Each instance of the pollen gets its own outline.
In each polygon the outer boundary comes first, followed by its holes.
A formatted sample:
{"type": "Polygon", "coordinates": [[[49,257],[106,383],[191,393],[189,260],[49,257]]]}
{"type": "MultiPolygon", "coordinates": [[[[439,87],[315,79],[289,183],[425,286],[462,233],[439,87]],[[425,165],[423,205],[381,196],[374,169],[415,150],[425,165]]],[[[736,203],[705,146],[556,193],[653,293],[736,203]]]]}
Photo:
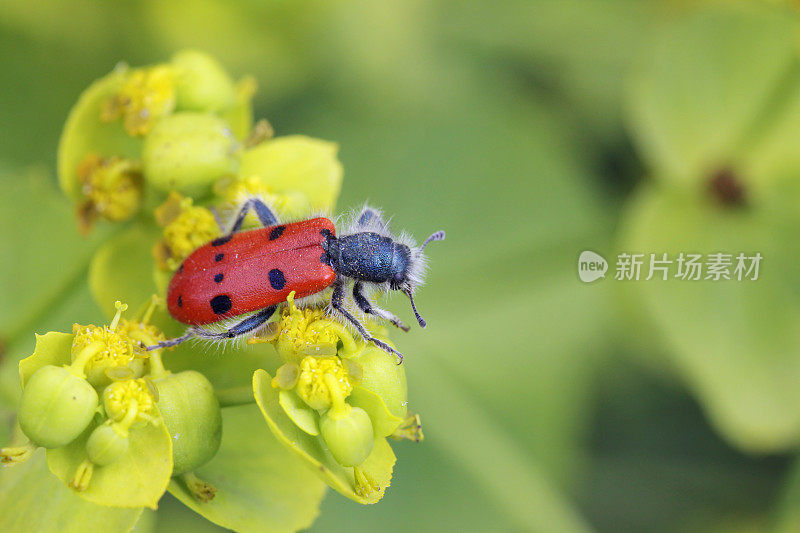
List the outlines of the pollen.
{"type": "Polygon", "coordinates": [[[330,408],[336,398],[344,399],[351,394],[353,387],[346,369],[339,358],[334,356],[326,357],[307,356],[300,362],[300,373],[297,380],[296,393],[311,407],[318,410],[322,410],[330,408]],[[335,386],[336,390],[332,390],[335,386]]]}
{"type": "Polygon", "coordinates": [[[278,334],[274,340],[280,353],[287,359],[296,359],[309,354],[335,354],[339,338],[335,330],[329,328],[309,327],[313,324],[317,325],[321,319],[325,318],[325,311],[315,308],[298,308],[294,301],[294,291],[287,298],[287,304],[281,311],[281,317],[278,322],[278,334]]]}
{"type": "Polygon", "coordinates": [[[174,72],[169,66],[156,66],[148,68],[136,69],[130,72],[129,77],[116,95],[109,99],[101,112],[101,120],[108,122],[122,118],[124,128],[130,136],[142,136],[147,134],[158,119],[169,114],[174,110],[176,103],[176,84],[174,72]]]}
{"type": "Polygon", "coordinates": [[[221,235],[221,230],[212,212],[207,208],[193,205],[191,198],[184,198],[180,194],[173,192],[168,198],[166,202],[157,208],[155,212],[156,219],[163,227],[163,238],[155,247],[154,254],[160,266],[165,270],[174,270],[196,249],[213,239],[221,235]]]}
{"type": "Polygon", "coordinates": [[[142,378],[114,382],[106,388],[103,394],[103,402],[108,418],[115,421],[120,421],[126,418],[136,420],[152,421],[151,413],[155,404],[155,400],[146,380],[142,378]]]}
{"type": "Polygon", "coordinates": [[[120,221],[129,219],[137,212],[142,200],[142,177],[140,165],[136,162],[118,157],[102,157],[94,153],[87,155],[79,165],[77,173],[81,182],[81,191],[85,200],[78,206],[78,218],[82,229],[89,230],[97,217],[113,221],[120,221]]]}
{"type": "Polygon", "coordinates": [[[147,358],[147,353],[141,343],[130,336],[126,330],[126,322],[122,322],[124,327],[120,327],[121,320],[121,313],[128,307],[117,302],[117,313],[109,326],[82,325],[73,324],[73,335],[72,360],[75,361],[86,348],[96,342],[102,343],[103,349],[95,352],[86,362],[84,369],[88,373],[96,369],[104,370],[127,366],[136,358],[147,358]]]}

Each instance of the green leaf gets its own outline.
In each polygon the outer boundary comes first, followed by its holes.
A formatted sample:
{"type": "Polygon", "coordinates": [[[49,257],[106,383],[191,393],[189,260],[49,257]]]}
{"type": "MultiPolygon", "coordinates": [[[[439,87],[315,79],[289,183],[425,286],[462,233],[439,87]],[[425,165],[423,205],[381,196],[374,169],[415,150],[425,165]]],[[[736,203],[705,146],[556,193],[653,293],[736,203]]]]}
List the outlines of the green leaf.
{"type": "Polygon", "coordinates": [[[797,68],[796,19],[784,10],[764,3],[737,3],[707,7],[665,27],[648,53],[640,71],[633,81],[630,97],[630,117],[641,151],[658,173],[657,178],[689,186],[702,176],[737,158],[738,151],[755,131],[788,74],[797,68]]]}
{"type": "Polygon", "coordinates": [[[23,335],[31,335],[31,330],[63,300],[72,296],[76,286],[82,283],[91,253],[114,231],[110,226],[98,225],[90,238],[82,237],[78,234],[74,214],[68,202],[47,178],[46,174],[38,172],[14,172],[0,167],[4,190],[0,198],[0,239],[8,249],[14,249],[14,259],[0,262],[0,292],[5,300],[15,302],[0,309],[0,335],[6,348],[23,335]]]}
{"type": "Polygon", "coordinates": [[[110,533],[125,533],[133,528],[142,512],[142,508],[120,509],[96,505],[82,498],[65,486],[48,471],[44,450],[39,450],[29,459],[23,463],[3,468],[0,472],[0,500],[4,502],[5,512],[0,513],[0,530],[7,533],[28,532],[35,531],[41,533],[82,533],[88,531],[102,531],[110,533]]]}
{"type": "Polygon", "coordinates": [[[239,176],[246,178],[257,175],[270,189],[276,192],[300,191],[306,195],[310,201],[313,209],[319,210],[332,211],[339,194],[343,177],[343,168],[337,157],[338,145],[334,143],[299,135],[280,137],[266,141],[248,150],[242,155],[239,176]]]}
{"type": "Polygon", "coordinates": [[[214,485],[218,491],[212,501],[199,503],[187,490],[182,481],[174,478],[168,490],[186,505],[214,523],[241,532],[273,532],[294,531],[308,527],[317,516],[320,502],[325,492],[325,485],[279,442],[264,426],[261,416],[255,405],[225,408],[223,412],[224,425],[222,445],[214,459],[194,472],[199,478],[214,485]]]}
{"type": "MultiPolygon", "coordinates": [[[[158,501],[166,490],[172,473],[172,441],[164,424],[155,425],[147,423],[139,427],[133,427],[130,431],[129,448],[119,460],[107,466],[95,467],[88,488],[79,494],[85,500],[101,505],[116,507],[144,507],[157,508],[158,501]]],[[[58,476],[65,484],[69,484],[82,462],[87,458],[86,443],[91,433],[98,424],[92,423],[81,436],[66,447],[48,450],[47,457],[50,470],[58,476]]]]}
{"type": "Polygon", "coordinates": [[[23,387],[27,381],[40,367],[47,365],[53,365],[57,366],[66,365],[71,363],[71,353],[73,338],[72,333],[49,332],[44,335],[36,334],[36,347],[32,355],[19,362],[19,371],[21,383],[23,387]]]}
{"type": "Polygon", "coordinates": [[[58,173],[60,186],[71,199],[76,200],[81,198],[80,185],[77,170],[80,163],[88,154],[93,153],[106,157],[115,155],[131,159],[139,159],[142,143],[141,139],[128,136],[123,129],[121,121],[101,122],[100,115],[106,101],[118,92],[124,82],[127,67],[121,67],[113,71],[106,76],[96,81],[83,92],[67,118],[58,148],[58,173]]]}
{"type": "Polygon", "coordinates": [[[663,280],[640,281],[636,292],[642,307],[663,333],[670,348],[669,354],[688,386],[693,390],[715,426],[734,444],[749,451],[776,451],[796,446],[800,439],[800,338],[797,333],[800,322],[800,310],[794,285],[798,252],[794,236],[796,224],[776,220],[772,215],[753,210],[726,210],[717,208],[708,201],[652,187],[644,190],[635,198],[625,219],[621,247],[625,252],[666,253],[675,258],[681,252],[761,253],[763,257],[758,280],[704,281],[663,280]]]}
{"type": "Polygon", "coordinates": [[[379,486],[380,490],[365,497],[359,496],[355,491],[353,469],[341,466],[333,458],[320,437],[310,435],[298,428],[286,414],[280,405],[277,391],[271,385],[271,377],[265,370],[257,370],[253,377],[253,384],[256,400],[261,411],[275,437],[301,459],[331,487],[350,499],[363,504],[375,503],[381,499],[391,479],[392,471],[396,458],[385,439],[376,439],[373,451],[361,467],[372,476],[379,486]]]}

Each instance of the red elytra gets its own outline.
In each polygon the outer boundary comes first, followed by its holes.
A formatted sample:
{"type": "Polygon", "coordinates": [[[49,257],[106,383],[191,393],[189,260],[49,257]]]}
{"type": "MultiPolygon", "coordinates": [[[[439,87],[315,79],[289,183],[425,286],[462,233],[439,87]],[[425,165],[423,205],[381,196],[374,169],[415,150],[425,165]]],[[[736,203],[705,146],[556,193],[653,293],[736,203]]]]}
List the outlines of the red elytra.
{"type": "Polygon", "coordinates": [[[335,236],[335,226],[327,218],[315,218],[298,222],[267,227],[238,233],[212,241],[194,251],[183,263],[171,280],[167,294],[167,307],[173,318],[185,324],[198,325],[208,324],[284,302],[290,292],[294,291],[297,299],[323,290],[334,282],[336,275],[330,266],[322,262],[324,251],[321,245],[327,232],[335,236]]]}

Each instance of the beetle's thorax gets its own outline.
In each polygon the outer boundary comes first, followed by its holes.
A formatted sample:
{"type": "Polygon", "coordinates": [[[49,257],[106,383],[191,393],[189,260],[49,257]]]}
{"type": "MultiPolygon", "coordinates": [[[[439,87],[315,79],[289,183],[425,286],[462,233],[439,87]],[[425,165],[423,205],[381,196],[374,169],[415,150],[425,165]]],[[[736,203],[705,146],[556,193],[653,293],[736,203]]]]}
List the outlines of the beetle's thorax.
{"type": "Polygon", "coordinates": [[[377,283],[389,283],[394,289],[405,280],[409,266],[411,255],[409,247],[390,238],[373,232],[361,232],[339,237],[327,236],[322,245],[326,252],[329,263],[336,273],[356,280],[377,283]]]}

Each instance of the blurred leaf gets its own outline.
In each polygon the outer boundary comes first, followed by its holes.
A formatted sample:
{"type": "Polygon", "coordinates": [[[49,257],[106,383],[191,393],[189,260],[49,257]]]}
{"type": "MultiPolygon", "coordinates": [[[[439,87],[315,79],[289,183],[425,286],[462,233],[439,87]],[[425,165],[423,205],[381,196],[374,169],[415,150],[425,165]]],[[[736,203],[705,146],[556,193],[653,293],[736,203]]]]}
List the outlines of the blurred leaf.
{"type": "Polygon", "coordinates": [[[643,155],[657,172],[655,178],[689,186],[706,174],[737,159],[738,152],[762,124],[769,107],[784,88],[787,77],[797,69],[796,46],[797,19],[786,11],[763,3],[734,3],[704,8],[675,23],[666,26],[642,58],[642,68],[633,79],[630,96],[630,117],[635,136],[643,155]]]}
{"type": "Polygon", "coordinates": [[[770,530],[776,533],[790,533],[800,530],[800,464],[795,460],[794,464],[787,476],[785,482],[784,487],[774,514],[774,527],[770,530]]]}
{"type": "Polygon", "coordinates": [[[192,510],[176,499],[168,492],[159,503],[159,508],[156,512],[148,511],[155,516],[156,520],[154,532],[159,533],[190,532],[197,533],[219,533],[229,531],[228,529],[218,526],[192,510]]]}
{"type": "Polygon", "coordinates": [[[325,5],[315,1],[301,3],[289,2],[227,2],[223,0],[180,0],[169,2],[149,0],[141,8],[154,42],[168,52],[187,47],[199,48],[209,51],[235,74],[254,73],[260,86],[260,97],[272,101],[288,94],[306,82],[311,71],[307,51],[311,41],[315,24],[323,18],[319,9],[325,5]]]}
{"type": "Polygon", "coordinates": [[[622,135],[623,85],[628,71],[640,52],[642,44],[659,21],[664,2],[643,2],[639,0],[572,0],[565,2],[514,0],[498,3],[478,1],[445,2],[451,9],[441,22],[447,33],[456,44],[462,44],[461,54],[479,62],[478,68],[485,68],[487,63],[525,82],[541,83],[546,89],[557,90],[556,101],[568,100],[570,106],[580,113],[581,122],[596,130],[601,141],[622,135]]]}
{"type": "Polygon", "coordinates": [[[688,281],[655,279],[649,282],[639,281],[639,296],[647,312],[664,332],[677,368],[704,406],[713,423],[730,440],[744,449],[756,451],[774,451],[794,446],[800,438],[800,389],[796,385],[800,375],[800,337],[797,333],[800,322],[800,310],[783,274],[796,256],[792,247],[784,246],[793,230],[756,211],[722,210],[703,200],[651,187],[641,192],[632,203],[623,229],[621,249],[627,252],[666,253],[675,258],[681,252],[697,251],[753,254],[758,251],[763,257],[759,279],[755,281],[688,281]]]}
{"type": "Polygon", "coordinates": [[[0,473],[0,498],[5,504],[6,511],[0,514],[0,530],[7,533],[38,532],[79,533],[89,531],[126,532],[131,530],[142,512],[142,508],[124,509],[99,506],[84,500],[60,482],[47,468],[44,450],[39,450],[27,461],[17,465],[4,467],[0,473]]]}
{"type": "Polygon", "coordinates": [[[74,217],[68,203],[40,172],[19,172],[4,170],[4,191],[0,198],[0,240],[7,249],[14,252],[0,264],[0,292],[6,300],[15,302],[0,309],[0,331],[4,344],[10,344],[20,335],[31,335],[30,329],[42,315],[49,313],[60,300],[67,297],[78,283],[82,283],[88,261],[94,250],[112,232],[110,227],[98,227],[90,238],[81,238],[78,234],[74,217]]]}
{"type": "MultiPolygon", "coordinates": [[[[88,488],[80,493],[80,497],[96,504],[115,507],[144,507],[157,508],[158,501],[166,490],[172,473],[172,453],[171,438],[164,423],[157,426],[147,422],[143,426],[131,428],[128,449],[116,462],[101,467],[95,466],[88,488]]],[[[86,442],[97,425],[92,423],[80,437],[67,446],[47,451],[48,468],[65,484],[69,484],[82,462],[87,459],[86,442]]]]}
{"type": "Polygon", "coordinates": [[[426,435],[426,445],[435,446],[459,465],[482,487],[511,523],[520,530],[547,532],[551,531],[568,532],[588,531],[589,527],[565,499],[551,484],[532,460],[526,450],[520,447],[483,409],[479,400],[457,386],[442,372],[441,363],[432,358],[421,358],[407,369],[413,384],[415,406],[421,409],[426,435]]]}
{"type": "Polygon", "coordinates": [[[308,527],[317,515],[319,504],[325,492],[325,485],[278,441],[266,428],[260,413],[255,405],[224,409],[223,413],[224,421],[223,440],[220,450],[211,462],[201,467],[195,472],[201,479],[214,485],[218,490],[214,499],[204,503],[197,502],[180,480],[174,479],[170,485],[170,492],[189,507],[215,523],[240,532],[271,532],[294,531],[308,527]]]}

